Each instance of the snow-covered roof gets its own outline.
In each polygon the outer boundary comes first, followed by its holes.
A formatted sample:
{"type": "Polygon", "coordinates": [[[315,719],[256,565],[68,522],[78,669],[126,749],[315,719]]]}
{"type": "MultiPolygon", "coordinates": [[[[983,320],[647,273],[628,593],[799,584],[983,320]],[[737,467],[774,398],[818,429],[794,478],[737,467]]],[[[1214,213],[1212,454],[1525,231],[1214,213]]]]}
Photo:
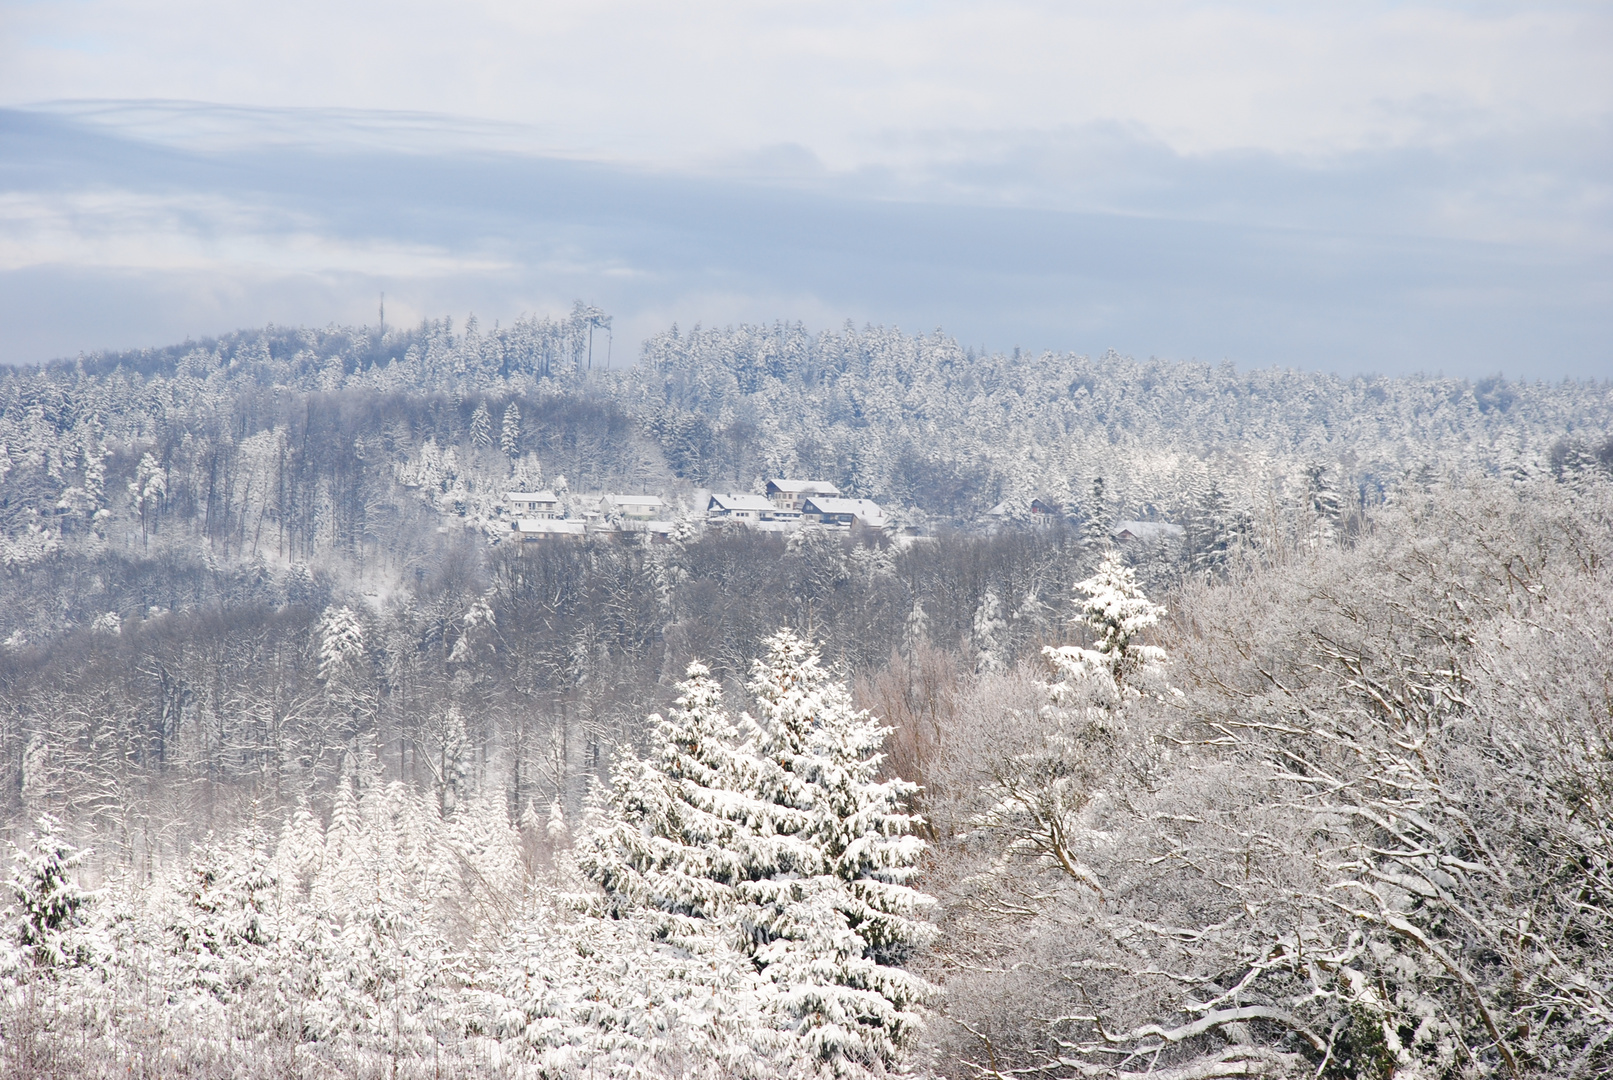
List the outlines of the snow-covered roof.
{"type": "Polygon", "coordinates": [[[839,495],[839,489],[829,481],[791,479],[779,478],[768,481],[769,492],[775,490],[788,494],[822,494],[828,496],[839,495]]]}
{"type": "Polygon", "coordinates": [[[510,502],[556,502],[557,498],[552,490],[545,490],[536,492],[508,492],[505,499],[510,502]]]}
{"type": "Polygon", "coordinates": [[[1115,525],[1111,534],[1117,538],[1128,536],[1140,540],[1155,540],[1169,538],[1179,538],[1185,536],[1185,528],[1172,523],[1164,522],[1134,520],[1120,522],[1115,525]]]}
{"type": "Polygon", "coordinates": [[[605,497],[615,506],[649,509],[658,509],[663,506],[663,502],[659,496],[653,495],[609,495],[605,497]]]}
{"type": "Polygon", "coordinates": [[[816,513],[821,515],[838,514],[849,514],[869,523],[881,523],[884,519],[884,512],[878,504],[870,500],[841,498],[824,496],[814,496],[805,501],[803,509],[806,514],[816,513]]]}
{"type": "Polygon", "coordinates": [[[733,512],[738,511],[753,511],[763,513],[771,513],[775,509],[773,505],[765,496],[753,494],[723,494],[713,493],[707,507],[733,512]]]}

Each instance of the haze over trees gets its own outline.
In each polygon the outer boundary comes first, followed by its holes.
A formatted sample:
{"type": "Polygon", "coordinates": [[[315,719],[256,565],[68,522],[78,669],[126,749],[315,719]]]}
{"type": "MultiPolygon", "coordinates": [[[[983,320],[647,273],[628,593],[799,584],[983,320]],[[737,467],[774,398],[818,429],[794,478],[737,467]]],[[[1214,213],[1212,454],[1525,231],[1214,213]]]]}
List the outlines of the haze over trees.
{"type": "Polygon", "coordinates": [[[1355,378],[1073,355],[977,355],[941,335],[774,325],[658,334],[628,369],[589,363],[604,314],[580,305],[569,316],[494,327],[267,329],[164,350],[104,355],[0,374],[0,799],[15,847],[0,954],[0,1061],[16,1076],[657,1076],[720,1075],[1594,1077],[1613,1071],[1613,589],[1613,388],[1605,384],[1355,378]],[[903,530],[767,532],[703,521],[704,490],[750,490],[774,476],[819,477],[885,506],[903,530]],[[505,492],[542,487],[578,512],[586,492],[657,492],[674,508],[669,542],[512,543],[505,492]],[[1118,542],[1117,523],[1179,525],[1118,542]]]}

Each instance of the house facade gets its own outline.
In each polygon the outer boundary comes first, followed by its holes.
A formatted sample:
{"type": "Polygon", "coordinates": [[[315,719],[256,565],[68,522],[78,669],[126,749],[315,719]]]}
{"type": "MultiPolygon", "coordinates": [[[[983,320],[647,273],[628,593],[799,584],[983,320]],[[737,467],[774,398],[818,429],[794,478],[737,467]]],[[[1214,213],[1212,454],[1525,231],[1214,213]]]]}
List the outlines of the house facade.
{"type": "Polygon", "coordinates": [[[512,513],[519,518],[550,520],[558,517],[558,499],[553,491],[544,490],[536,492],[508,492],[505,500],[512,513]]]}
{"type": "Polygon", "coordinates": [[[768,480],[766,490],[766,497],[777,509],[784,511],[801,512],[806,498],[813,496],[836,497],[840,495],[839,489],[829,481],[784,479],[768,480]]]}
{"type": "Polygon", "coordinates": [[[764,496],[753,494],[714,494],[710,496],[706,511],[707,521],[721,521],[728,520],[749,523],[758,523],[768,518],[776,509],[774,503],[764,496]]]}
{"type": "Polygon", "coordinates": [[[661,518],[666,508],[662,498],[654,495],[626,495],[606,494],[603,499],[600,508],[604,516],[609,517],[614,513],[618,513],[625,519],[645,522],[661,518]]]}
{"type": "Polygon", "coordinates": [[[883,528],[886,523],[884,512],[878,504],[870,500],[813,495],[803,500],[801,515],[803,521],[833,527],[849,528],[856,523],[871,528],[883,528]]]}

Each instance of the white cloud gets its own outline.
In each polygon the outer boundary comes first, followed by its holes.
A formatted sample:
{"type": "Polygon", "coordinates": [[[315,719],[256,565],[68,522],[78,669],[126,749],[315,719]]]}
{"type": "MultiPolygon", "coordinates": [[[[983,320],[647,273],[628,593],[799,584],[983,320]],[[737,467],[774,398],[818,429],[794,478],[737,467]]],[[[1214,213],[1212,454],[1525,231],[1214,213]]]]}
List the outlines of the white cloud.
{"type": "Polygon", "coordinates": [[[358,4],[329,0],[236,6],[198,0],[0,0],[0,104],[57,101],[48,111],[0,113],[0,313],[9,360],[137,340],[258,323],[367,317],[381,288],[399,313],[478,312],[486,319],[595,299],[618,314],[618,337],[699,320],[799,318],[831,326],[847,316],[926,330],[939,323],[970,341],[1365,367],[1510,365],[1515,354],[1562,356],[1563,371],[1605,368],[1613,211],[1613,11],[1605,3],[1275,2],[723,2],[671,4],[635,0],[358,4]]]}
{"type": "Polygon", "coordinates": [[[483,253],[449,250],[384,238],[347,239],[324,228],[311,215],[204,192],[164,196],[109,189],[53,193],[0,191],[0,272],[52,266],[92,270],[210,271],[250,276],[296,273],[391,275],[402,277],[438,277],[453,274],[487,274],[514,269],[511,262],[483,253]]]}
{"type": "Polygon", "coordinates": [[[880,165],[913,153],[912,133],[986,129],[1045,130],[1104,121],[1134,126],[1186,154],[1245,148],[1306,156],[1429,143],[1491,131],[1595,123],[1613,114],[1613,11],[1591,4],[1290,3],[1092,2],[899,3],[895,2],[506,2],[359,4],[288,0],[270,5],[231,5],[201,0],[88,0],[82,3],[9,5],[0,38],[0,100],[15,103],[60,98],[176,98],[271,106],[330,106],[447,112],[534,125],[546,147],[664,165],[723,158],[783,143],[799,144],[836,171],[880,165]]]}

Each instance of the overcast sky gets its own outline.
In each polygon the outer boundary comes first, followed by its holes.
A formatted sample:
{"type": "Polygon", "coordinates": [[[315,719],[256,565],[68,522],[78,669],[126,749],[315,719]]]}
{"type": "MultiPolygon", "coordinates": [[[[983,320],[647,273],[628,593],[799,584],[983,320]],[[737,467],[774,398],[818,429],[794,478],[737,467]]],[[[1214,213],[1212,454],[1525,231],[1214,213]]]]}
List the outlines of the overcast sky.
{"type": "Polygon", "coordinates": [[[383,289],[391,322],[475,311],[485,323],[590,299],[617,316],[618,357],[664,325],[783,319],[830,327],[849,319],[952,333],[972,345],[1100,351],[1335,370],[1613,377],[1613,7],[1605,3],[878,3],[229,3],[0,0],[0,361],[32,361],[104,347],[156,344],[263,323],[372,322],[383,289]]]}

